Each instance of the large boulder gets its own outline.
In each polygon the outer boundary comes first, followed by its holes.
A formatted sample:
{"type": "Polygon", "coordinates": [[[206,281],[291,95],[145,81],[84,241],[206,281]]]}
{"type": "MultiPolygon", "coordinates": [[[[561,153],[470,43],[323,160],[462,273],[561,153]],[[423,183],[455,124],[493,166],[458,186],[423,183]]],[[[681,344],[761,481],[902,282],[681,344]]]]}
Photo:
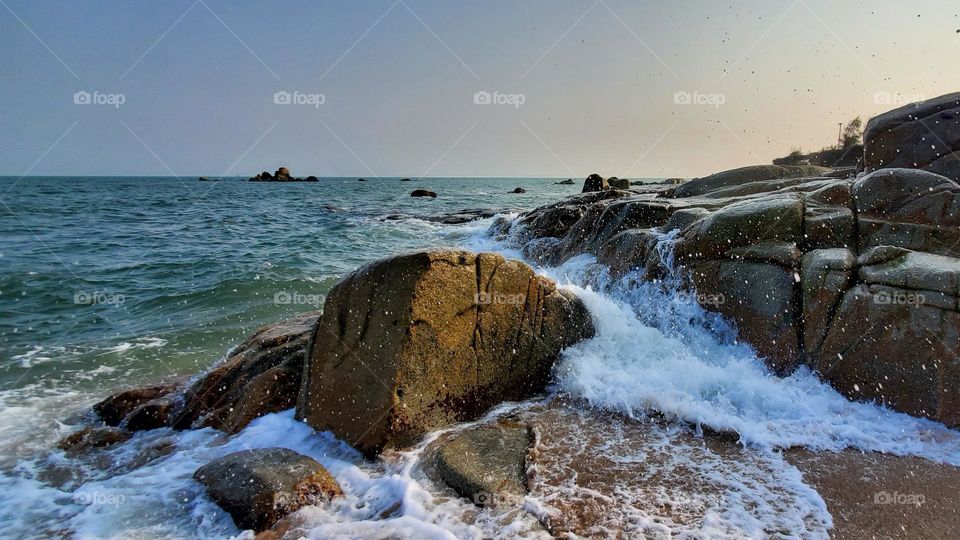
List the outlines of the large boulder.
{"type": "Polygon", "coordinates": [[[123,390],[113,394],[93,405],[93,410],[98,417],[109,426],[119,426],[128,415],[139,407],[153,400],[160,398],[169,394],[177,388],[178,381],[123,390]]]}
{"type": "Polygon", "coordinates": [[[460,495],[481,506],[493,506],[512,498],[521,499],[527,492],[527,470],[526,457],[533,438],[525,425],[513,423],[502,423],[489,426],[484,426],[463,432],[441,442],[436,450],[436,466],[439,476],[460,495]]]}
{"type": "Polygon", "coordinates": [[[299,391],[307,349],[313,327],[319,317],[319,312],[310,312],[282,322],[262,327],[235,349],[231,356],[200,378],[183,393],[184,403],[173,424],[176,428],[211,427],[230,433],[235,433],[260,416],[293,408],[299,391]]]}
{"type": "Polygon", "coordinates": [[[706,177],[694,179],[679,185],[674,192],[674,197],[681,198],[699,196],[724,188],[763,181],[788,178],[816,177],[831,170],[829,168],[805,165],[784,166],[778,165],[756,165],[720,172],[706,177]]]}
{"type": "Polygon", "coordinates": [[[500,401],[525,399],[545,388],[552,365],[562,349],[594,334],[592,319],[581,301],[518,261],[508,261],[498,254],[442,250],[415,253],[375,262],[352,273],[330,292],[317,328],[296,414],[317,430],[328,430],[370,456],[384,448],[410,444],[424,433],[453,422],[474,419],[500,401]]]}
{"type": "Polygon", "coordinates": [[[284,448],[269,448],[242,451],[227,455],[203,466],[194,473],[194,478],[205,486],[207,495],[230,515],[240,529],[251,529],[257,532],[268,529],[281,518],[305,506],[322,504],[342,495],[341,487],[322,465],[313,459],[284,448]]]}
{"type": "Polygon", "coordinates": [[[952,93],[928,100],[907,105],[878,116],[868,121],[864,134],[864,170],[871,171],[886,168],[915,168],[933,172],[960,182],[960,93],[952,93]]]}

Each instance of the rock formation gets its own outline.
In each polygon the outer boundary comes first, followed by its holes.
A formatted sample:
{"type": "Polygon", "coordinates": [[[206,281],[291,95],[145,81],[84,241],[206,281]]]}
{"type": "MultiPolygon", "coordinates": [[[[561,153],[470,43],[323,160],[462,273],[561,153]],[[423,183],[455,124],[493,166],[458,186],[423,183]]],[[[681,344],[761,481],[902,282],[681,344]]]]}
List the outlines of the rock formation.
{"type": "Polygon", "coordinates": [[[545,388],[553,362],[562,349],[593,334],[593,324],[582,301],[539,276],[523,263],[507,260],[497,254],[431,250],[371,263],[348,276],[330,292],[317,328],[296,414],[317,430],[328,430],[370,456],[383,448],[408,444],[426,432],[453,422],[474,419],[498,402],[526,398],[545,388]]]}

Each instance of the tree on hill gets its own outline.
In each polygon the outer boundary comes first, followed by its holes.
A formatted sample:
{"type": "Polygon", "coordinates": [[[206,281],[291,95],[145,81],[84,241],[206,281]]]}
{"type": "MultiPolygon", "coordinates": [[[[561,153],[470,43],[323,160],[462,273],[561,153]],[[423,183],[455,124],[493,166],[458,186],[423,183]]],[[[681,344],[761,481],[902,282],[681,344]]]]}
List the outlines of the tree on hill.
{"type": "Polygon", "coordinates": [[[843,128],[842,137],[842,148],[846,149],[860,143],[863,131],[863,122],[859,116],[847,123],[847,125],[843,128]]]}

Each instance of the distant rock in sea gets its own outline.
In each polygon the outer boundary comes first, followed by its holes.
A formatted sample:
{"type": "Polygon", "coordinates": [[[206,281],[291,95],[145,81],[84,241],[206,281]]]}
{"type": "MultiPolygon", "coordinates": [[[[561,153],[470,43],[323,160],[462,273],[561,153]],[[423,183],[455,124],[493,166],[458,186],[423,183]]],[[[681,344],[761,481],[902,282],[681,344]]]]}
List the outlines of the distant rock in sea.
{"type": "Polygon", "coordinates": [[[575,185],[575,183],[573,179],[569,179],[558,182],[555,183],[558,185],[575,185]]]}
{"type": "Polygon", "coordinates": [[[399,181],[403,182],[407,182],[412,180],[409,178],[404,178],[399,181]]]}
{"type": "Polygon", "coordinates": [[[437,194],[434,192],[422,189],[418,189],[411,192],[411,197],[423,197],[436,198],[437,194]]]}
{"type": "Polygon", "coordinates": [[[268,171],[261,172],[261,173],[250,178],[249,181],[272,182],[317,182],[318,178],[315,176],[309,176],[306,178],[296,178],[291,175],[288,168],[284,167],[279,167],[272,176],[268,171]]]}
{"type": "Polygon", "coordinates": [[[526,191],[524,188],[518,187],[513,190],[509,193],[518,194],[526,193],[526,191]]]}

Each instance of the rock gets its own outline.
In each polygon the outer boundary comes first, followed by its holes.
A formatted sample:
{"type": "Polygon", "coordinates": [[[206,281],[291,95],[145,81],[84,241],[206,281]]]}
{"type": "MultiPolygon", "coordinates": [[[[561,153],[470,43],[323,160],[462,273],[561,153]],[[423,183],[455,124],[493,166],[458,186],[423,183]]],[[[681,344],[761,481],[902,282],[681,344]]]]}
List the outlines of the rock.
{"type": "Polygon", "coordinates": [[[607,181],[610,188],[617,189],[630,189],[631,185],[629,179],[622,179],[615,177],[610,177],[607,181]]]}
{"type": "Polygon", "coordinates": [[[844,292],[852,285],[853,273],[856,262],[853,252],[848,249],[821,249],[808,252],[803,258],[802,264],[801,279],[804,330],[803,335],[805,353],[808,359],[816,357],[844,292]]]}
{"type": "Polygon", "coordinates": [[[532,439],[528,428],[520,424],[498,424],[468,430],[440,443],[436,453],[436,468],[443,481],[460,495],[480,506],[495,506],[511,498],[521,503],[527,492],[526,458],[532,439]]]}
{"type": "Polygon", "coordinates": [[[404,182],[408,182],[412,180],[409,178],[404,178],[399,181],[404,182]]]}
{"type": "Polygon", "coordinates": [[[304,181],[311,182],[318,182],[319,180],[316,176],[310,175],[312,176],[308,176],[304,181]]]}
{"type": "Polygon", "coordinates": [[[575,195],[553,204],[544,206],[518,217],[518,227],[522,229],[524,241],[536,238],[551,237],[562,237],[584,216],[589,207],[608,204],[613,200],[630,195],[630,193],[616,190],[608,190],[575,195]]]}
{"type": "Polygon", "coordinates": [[[582,218],[568,231],[558,250],[558,258],[554,259],[557,264],[570,257],[583,253],[597,254],[601,246],[619,232],[630,229],[647,229],[662,225],[667,221],[672,211],[670,204],[661,200],[644,200],[624,199],[611,202],[606,205],[595,205],[589,208],[582,218]]]}
{"type": "Polygon", "coordinates": [[[138,407],[150,401],[164,396],[174,391],[177,387],[178,382],[171,382],[162,384],[126,390],[116,393],[97,403],[93,407],[94,413],[109,426],[119,426],[125,417],[138,407]]]}
{"type": "Polygon", "coordinates": [[[425,197],[436,198],[437,194],[434,192],[422,189],[418,189],[411,192],[411,197],[425,197]]]}
{"type": "Polygon", "coordinates": [[[131,431],[142,431],[156,429],[170,426],[174,420],[173,414],[176,403],[172,398],[165,396],[148,401],[139,406],[130,413],[124,420],[121,426],[131,431]]]}
{"type": "Polygon", "coordinates": [[[264,171],[260,173],[249,179],[251,181],[269,181],[273,180],[273,177],[268,171],[264,171]]]}
{"type": "Polygon", "coordinates": [[[800,335],[799,331],[801,312],[796,300],[794,271],[773,264],[745,261],[728,261],[719,260],[692,263],[689,268],[691,278],[697,293],[716,300],[711,305],[703,306],[726,316],[734,323],[742,340],[750,344],[774,371],[780,374],[787,374],[794,370],[800,361],[800,335]]]}
{"type": "Polygon", "coordinates": [[[939,174],[956,181],[960,181],[960,158],[957,153],[960,148],[960,93],[954,93],[907,105],[878,116],[868,121],[864,134],[864,167],[867,172],[885,168],[916,168],[939,174]]]}
{"type": "Polygon", "coordinates": [[[88,426],[78,431],[73,433],[63,438],[56,446],[70,454],[76,454],[92,448],[102,448],[125,442],[131,438],[132,432],[114,427],[98,427],[88,426]]]}
{"type": "Polygon", "coordinates": [[[207,495],[217,504],[231,515],[239,528],[253,530],[257,532],[268,529],[281,518],[305,506],[322,504],[342,495],[340,486],[321,464],[311,458],[283,448],[268,448],[242,451],[222,457],[198,469],[194,474],[194,478],[205,486],[207,495]]]}
{"type": "Polygon", "coordinates": [[[585,181],[583,186],[582,193],[609,190],[609,186],[607,180],[595,173],[588,176],[585,181]]]}
{"type": "Polygon", "coordinates": [[[518,261],[507,261],[499,254],[439,250],[415,253],[375,262],[352,273],[330,292],[320,318],[296,414],[317,430],[329,430],[370,457],[384,448],[408,445],[425,433],[455,422],[474,419],[498,402],[524,399],[544,389],[553,363],[562,349],[594,334],[591,317],[581,301],[518,261]]]}
{"type": "Polygon", "coordinates": [[[513,190],[509,193],[518,194],[526,193],[526,190],[520,187],[518,187],[513,190]]]}
{"type": "Polygon", "coordinates": [[[291,176],[289,170],[285,167],[279,167],[273,176],[275,180],[290,180],[291,176]]]}
{"type": "Polygon", "coordinates": [[[698,196],[723,188],[761,181],[789,178],[815,177],[825,172],[830,172],[829,168],[813,166],[797,166],[755,165],[717,173],[703,178],[694,179],[681,184],[676,189],[673,196],[679,198],[698,196]]]}
{"type": "Polygon", "coordinates": [[[558,185],[575,185],[575,183],[572,178],[558,182],[555,183],[558,185]]]}
{"type": "Polygon", "coordinates": [[[226,360],[201,377],[183,393],[184,405],[173,424],[177,429],[211,427],[229,433],[236,433],[258,417],[294,407],[299,390],[307,348],[320,312],[310,312],[282,322],[262,327],[238,346],[226,360]]]}
{"type": "Polygon", "coordinates": [[[359,178],[358,181],[363,182],[364,182],[367,180],[363,178],[359,178]]]}

